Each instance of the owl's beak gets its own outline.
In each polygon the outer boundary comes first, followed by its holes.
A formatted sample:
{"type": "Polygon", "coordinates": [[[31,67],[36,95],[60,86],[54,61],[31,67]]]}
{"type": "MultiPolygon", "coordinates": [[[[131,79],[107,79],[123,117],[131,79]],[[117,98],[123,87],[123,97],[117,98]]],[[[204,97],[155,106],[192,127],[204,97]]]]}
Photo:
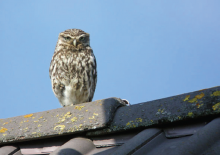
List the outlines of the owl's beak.
{"type": "Polygon", "coordinates": [[[73,45],[76,46],[76,39],[73,40],[73,45]]]}

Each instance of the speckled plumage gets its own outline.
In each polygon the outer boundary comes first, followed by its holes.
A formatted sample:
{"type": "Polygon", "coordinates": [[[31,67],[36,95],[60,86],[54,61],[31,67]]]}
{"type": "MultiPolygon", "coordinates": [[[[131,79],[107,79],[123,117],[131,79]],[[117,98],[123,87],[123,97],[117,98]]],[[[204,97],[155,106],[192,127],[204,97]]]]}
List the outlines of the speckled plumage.
{"type": "Polygon", "coordinates": [[[97,79],[96,60],[92,50],[90,46],[90,41],[89,34],[81,30],[77,29],[69,29],[60,33],[58,39],[54,54],[51,61],[49,72],[52,85],[52,90],[62,106],[68,106],[86,102],[91,102],[95,91],[97,79]]]}

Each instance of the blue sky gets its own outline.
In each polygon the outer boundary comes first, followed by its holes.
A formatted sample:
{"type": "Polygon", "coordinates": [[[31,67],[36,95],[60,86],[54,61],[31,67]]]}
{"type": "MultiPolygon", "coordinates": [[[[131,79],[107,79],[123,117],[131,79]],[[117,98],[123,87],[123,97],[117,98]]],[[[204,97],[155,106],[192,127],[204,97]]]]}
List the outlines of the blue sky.
{"type": "Polygon", "coordinates": [[[18,1],[0,1],[0,48],[1,46],[0,55],[0,83],[1,87],[0,92],[1,103],[0,114],[0,118],[5,118],[53,109],[61,107],[57,99],[52,92],[49,76],[49,67],[59,33],[67,29],[74,28],[78,28],[90,33],[91,45],[97,60],[98,68],[98,78],[96,91],[93,100],[97,100],[112,97],[117,97],[129,100],[131,104],[135,104],[198,90],[211,87],[218,86],[220,77],[219,67],[220,53],[220,19],[220,1],[216,0],[181,0],[177,1],[173,0],[169,0],[165,1],[161,0],[124,0],[120,1],[116,0],[87,0],[83,1],[69,0],[57,1],[59,0],[18,1]]]}

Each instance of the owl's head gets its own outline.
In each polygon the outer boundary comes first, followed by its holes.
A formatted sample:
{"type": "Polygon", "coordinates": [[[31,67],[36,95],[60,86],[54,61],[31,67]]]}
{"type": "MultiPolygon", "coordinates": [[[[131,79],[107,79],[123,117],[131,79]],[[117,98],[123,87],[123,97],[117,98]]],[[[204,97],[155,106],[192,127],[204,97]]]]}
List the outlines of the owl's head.
{"type": "Polygon", "coordinates": [[[58,44],[62,44],[76,47],[77,49],[80,46],[87,47],[85,46],[90,46],[90,41],[89,34],[79,29],[67,29],[69,30],[65,30],[65,31],[60,33],[59,35],[58,44]]]}

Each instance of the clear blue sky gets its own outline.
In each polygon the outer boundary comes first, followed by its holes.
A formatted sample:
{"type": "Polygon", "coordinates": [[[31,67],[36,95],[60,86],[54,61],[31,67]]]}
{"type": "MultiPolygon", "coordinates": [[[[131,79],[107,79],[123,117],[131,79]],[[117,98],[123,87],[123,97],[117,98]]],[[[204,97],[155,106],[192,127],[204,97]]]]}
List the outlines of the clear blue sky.
{"type": "Polygon", "coordinates": [[[52,92],[49,76],[49,67],[59,33],[67,29],[74,28],[78,28],[90,33],[91,39],[91,45],[97,58],[98,70],[98,77],[97,88],[93,100],[103,99],[110,97],[117,97],[129,100],[133,104],[162,98],[198,90],[211,87],[218,86],[220,77],[219,65],[220,57],[220,0],[156,0],[86,0],[82,1],[70,0],[39,0],[35,1],[15,0],[11,1],[0,1],[0,59],[0,83],[1,87],[0,92],[1,103],[0,114],[0,118],[5,118],[53,109],[61,107],[57,99],[52,92]]]}

